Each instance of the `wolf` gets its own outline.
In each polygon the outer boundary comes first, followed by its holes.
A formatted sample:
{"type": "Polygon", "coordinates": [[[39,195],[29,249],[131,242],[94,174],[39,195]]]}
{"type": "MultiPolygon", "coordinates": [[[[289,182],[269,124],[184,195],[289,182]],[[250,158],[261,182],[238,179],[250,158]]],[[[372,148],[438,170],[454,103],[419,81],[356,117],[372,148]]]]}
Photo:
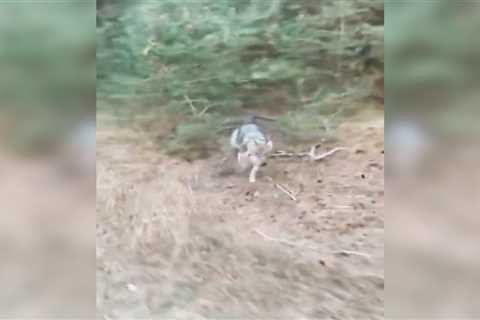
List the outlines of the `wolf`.
{"type": "Polygon", "coordinates": [[[254,183],[256,180],[257,173],[260,167],[266,165],[266,163],[268,156],[273,149],[273,142],[265,133],[256,122],[257,118],[263,119],[256,116],[251,116],[239,127],[232,132],[230,139],[230,144],[233,150],[232,155],[238,162],[242,170],[244,171],[250,167],[249,182],[254,183]]]}

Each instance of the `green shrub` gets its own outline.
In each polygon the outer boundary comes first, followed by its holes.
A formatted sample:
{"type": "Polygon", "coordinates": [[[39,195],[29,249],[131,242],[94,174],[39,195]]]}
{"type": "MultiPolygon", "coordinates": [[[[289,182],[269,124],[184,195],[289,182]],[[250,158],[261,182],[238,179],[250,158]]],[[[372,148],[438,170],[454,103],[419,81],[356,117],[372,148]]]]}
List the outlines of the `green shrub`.
{"type": "Polygon", "coordinates": [[[356,0],[352,1],[303,1],[279,0],[221,1],[207,0],[186,1],[164,0],[132,3],[115,17],[106,17],[98,31],[98,95],[122,94],[127,101],[131,99],[137,104],[157,102],[157,107],[184,115],[184,123],[176,130],[177,137],[168,143],[168,150],[177,154],[197,147],[193,132],[203,137],[202,141],[216,140],[212,137],[221,131],[209,130],[224,119],[245,114],[247,110],[279,116],[289,112],[285,119],[293,118],[298,120],[284,120],[288,126],[286,136],[294,133],[317,136],[332,132],[333,128],[324,129],[324,115],[335,113],[336,109],[328,110],[323,100],[328,93],[349,91],[358,87],[365,81],[363,71],[359,72],[358,66],[373,58],[379,60],[378,66],[383,70],[383,1],[356,0]],[[217,120],[217,124],[210,124],[205,115],[217,120]],[[374,50],[361,50],[368,47],[374,50]]]}

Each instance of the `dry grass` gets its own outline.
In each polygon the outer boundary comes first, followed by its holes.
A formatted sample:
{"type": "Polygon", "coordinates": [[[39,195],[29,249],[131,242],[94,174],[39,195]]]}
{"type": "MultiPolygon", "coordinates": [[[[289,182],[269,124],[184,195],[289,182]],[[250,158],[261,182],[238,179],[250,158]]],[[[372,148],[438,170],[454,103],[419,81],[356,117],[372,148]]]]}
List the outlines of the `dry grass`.
{"type": "MultiPolygon", "coordinates": [[[[186,319],[221,318],[269,318],[322,319],[336,317],[340,319],[383,318],[383,243],[378,243],[378,219],[368,215],[336,212],[335,224],[339,231],[325,227],[332,221],[316,216],[322,233],[301,230],[295,220],[302,210],[319,211],[306,199],[316,193],[301,194],[302,202],[294,204],[271,185],[259,186],[260,195],[257,199],[240,177],[213,178],[211,160],[188,163],[166,157],[142,145],[131,131],[116,129],[100,129],[98,134],[97,199],[97,311],[106,318],[144,317],[186,319]],[[361,235],[344,227],[344,219],[364,219],[368,219],[372,232],[362,250],[370,250],[376,262],[361,256],[338,256],[334,254],[339,248],[353,249],[346,244],[360,241],[361,235]],[[271,237],[288,241],[270,241],[254,231],[260,230],[271,237]],[[283,223],[276,223],[270,217],[275,215],[283,223]],[[289,242],[296,242],[296,246],[284,245],[289,242]]],[[[305,170],[305,166],[293,163],[285,169],[305,170]]],[[[309,183],[312,173],[305,172],[301,183],[309,183]]],[[[337,188],[337,184],[326,181],[326,185],[337,188]]]]}

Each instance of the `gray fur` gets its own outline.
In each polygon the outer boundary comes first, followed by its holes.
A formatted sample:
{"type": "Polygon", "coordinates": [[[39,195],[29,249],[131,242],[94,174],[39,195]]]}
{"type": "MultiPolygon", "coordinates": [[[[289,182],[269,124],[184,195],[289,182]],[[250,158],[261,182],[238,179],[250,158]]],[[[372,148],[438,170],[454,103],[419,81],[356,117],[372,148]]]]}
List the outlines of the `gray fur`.
{"type": "Polygon", "coordinates": [[[249,178],[250,182],[255,182],[256,178],[256,173],[261,166],[266,163],[267,158],[273,147],[273,143],[259,126],[255,122],[255,115],[246,121],[243,125],[233,131],[230,139],[230,143],[233,150],[233,154],[242,168],[246,169],[247,167],[251,167],[250,177],[249,178]]]}

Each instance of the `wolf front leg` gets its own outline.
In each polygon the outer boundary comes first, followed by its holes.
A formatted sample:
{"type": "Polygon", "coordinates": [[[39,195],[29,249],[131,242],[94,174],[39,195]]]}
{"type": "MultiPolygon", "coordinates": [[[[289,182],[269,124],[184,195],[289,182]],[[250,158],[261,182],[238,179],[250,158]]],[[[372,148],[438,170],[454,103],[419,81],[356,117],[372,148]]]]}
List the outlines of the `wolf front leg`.
{"type": "Polygon", "coordinates": [[[238,149],[232,149],[230,156],[233,162],[234,161],[238,161],[238,149]]]}
{"type": "Polygon", "coordinates": [[[249,182],[252,183],[256,182],[256,175],[259,168],[259,166],[258,165],[254,165],[251,170],[250,173],[249,178],[249,182]]]}
{"type": "Polygon", "coordinates": [[[243,152],[239,152],[237,155],[237,157],[238,163],[242,172],[244,172],[248,169],[251,164],[248,154],[249,153],[243,152]]]}

